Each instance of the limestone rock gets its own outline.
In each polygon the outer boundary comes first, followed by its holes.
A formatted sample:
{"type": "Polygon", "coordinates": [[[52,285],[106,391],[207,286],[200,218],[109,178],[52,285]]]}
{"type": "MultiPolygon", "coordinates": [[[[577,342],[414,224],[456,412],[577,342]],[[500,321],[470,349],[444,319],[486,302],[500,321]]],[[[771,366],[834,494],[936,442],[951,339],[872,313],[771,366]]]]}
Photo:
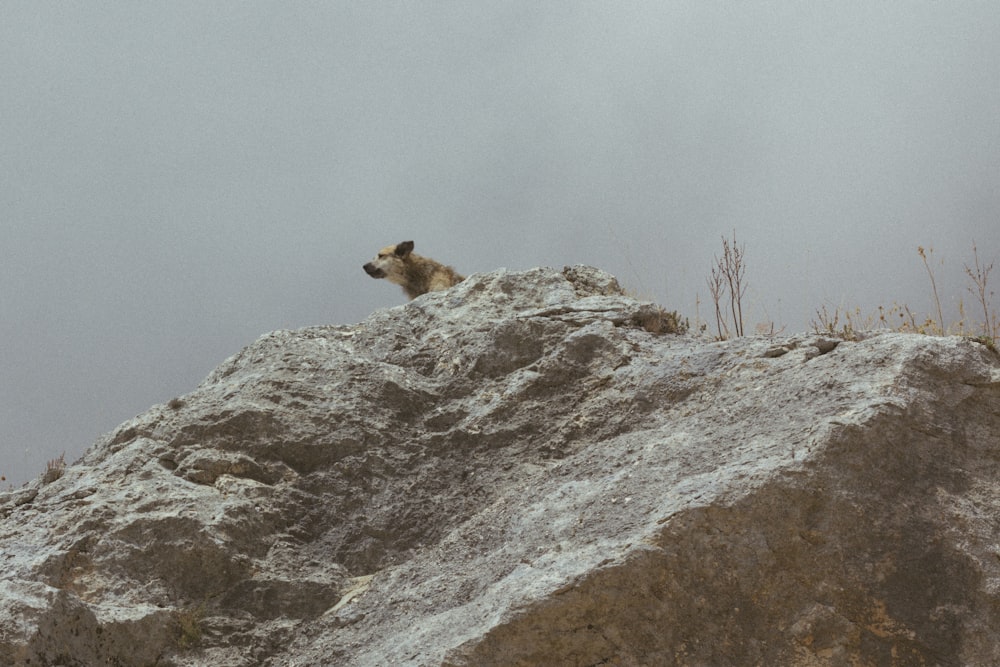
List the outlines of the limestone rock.
{"type": "Polygon", "coordinates": [[[658,335],[640,326],[658,307],[626,297],[611,276],[587,267],[476,274],[454,288],[376,313],[360,324],[273,332],[224,362],[195,390],[121,425],[54,480],[0,495],[0,665],[464,665],[1000,665],[1000,361],[976,341],[887,333],[852,342],[807,335],[716,342],[694,335],[658,335]]]}

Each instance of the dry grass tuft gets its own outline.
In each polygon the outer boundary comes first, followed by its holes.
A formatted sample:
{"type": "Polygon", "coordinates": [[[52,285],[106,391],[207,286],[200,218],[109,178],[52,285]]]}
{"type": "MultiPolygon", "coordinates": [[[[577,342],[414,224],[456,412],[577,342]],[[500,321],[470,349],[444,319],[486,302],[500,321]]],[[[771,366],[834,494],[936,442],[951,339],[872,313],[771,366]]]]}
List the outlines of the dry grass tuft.
{"type": "Polygon", "coordinates": [[[65,456],[65,452],[58,457],[50,460],[46,463],[46,469],[42,477],[43,484],[48,484],[57,480],[63,476],[66,467],[65,456]]]}
{"type": "Polygon", "coordinates": [[[689,323],[687,319],[682,317],[675,311],[669,311],[656,305],[637,314],[633,318],[634,324],[655,335],[668,334],[682,334],[687,332],[689,328],[689,323]]]}
{"type": "Polygon", "coordinates": [[[923,262],[929,278],[936,316],[919,316],[905,304],[894,304],[890,307],[879,306],[875,312],[865,315],[859,307],[852,310],[838,306],[831,311],[825,305],[820,308],[811,324],[815,332],[836,336],[848,340],[857,340],[863,331],[884,330],[939,336],[953,335],[966,336],[996,351],[1000,336],[1000,316],[992,302],[994,293],[989,286],[989,277],[993,267],[992,263],[987,264],[980,259],[977,245],[973,243],[973,266],[964,265],[966,274],[972,283],[967,289],[977,300],[977,309],[982,308],[982,321],[970,326],[964,302],[959,301],[959,320],[949,325],[945,322],[935,275],[930,260],[934,249],[918,246],[917,251],[923,262]]]}

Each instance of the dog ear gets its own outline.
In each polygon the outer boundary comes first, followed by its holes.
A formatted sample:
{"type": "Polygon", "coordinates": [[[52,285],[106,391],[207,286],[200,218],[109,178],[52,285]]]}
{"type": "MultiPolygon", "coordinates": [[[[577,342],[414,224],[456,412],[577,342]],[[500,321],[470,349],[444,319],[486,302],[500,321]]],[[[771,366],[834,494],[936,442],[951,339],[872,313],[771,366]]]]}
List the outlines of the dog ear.
{"type": "Polygon", "coordinates": [[[414,246],[414,241],[405,241],[396,245],[395,250],[395,255],[401,258],[406,257],[413,250],[414,246]]]}

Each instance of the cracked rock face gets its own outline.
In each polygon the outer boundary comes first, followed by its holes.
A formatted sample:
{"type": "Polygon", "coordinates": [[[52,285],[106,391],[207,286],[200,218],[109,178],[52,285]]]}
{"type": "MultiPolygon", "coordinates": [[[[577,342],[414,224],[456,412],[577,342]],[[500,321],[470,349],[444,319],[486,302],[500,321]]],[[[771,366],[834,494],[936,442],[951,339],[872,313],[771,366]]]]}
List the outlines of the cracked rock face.
{"type": "Polygon", "coordinates": [[[714,342],[697,336],[658,335],[639,325],[658,309],[625,296],[611,276],[587,267],[475,274],[456,287],[374,314],[361,324],[273,332],[224,362],[195,390],[125,423],[62,473],[0,495],[0,665],[469,665],[1000,665],[1000,364],[995,354],[973,341],[889,333],[850,343],[809,335],[714,342]]]}

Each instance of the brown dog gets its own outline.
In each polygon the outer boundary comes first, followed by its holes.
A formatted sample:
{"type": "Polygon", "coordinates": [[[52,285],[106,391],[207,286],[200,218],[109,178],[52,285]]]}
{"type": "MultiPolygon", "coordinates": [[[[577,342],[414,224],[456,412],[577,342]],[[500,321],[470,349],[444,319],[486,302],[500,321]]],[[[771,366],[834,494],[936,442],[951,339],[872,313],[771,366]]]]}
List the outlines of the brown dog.
{"type": "Polygon", "coordinates": [[[377,279],[384,278],[393,283],[400,285],[411,300],[430,291],[446,290],[465,279],[450,266],[446,266],[434,260],[413,253],[414,241],[406,241],[395,245],[382,248],[374,260],[363,265],[364,270],[372,277],[377,279]]]}

